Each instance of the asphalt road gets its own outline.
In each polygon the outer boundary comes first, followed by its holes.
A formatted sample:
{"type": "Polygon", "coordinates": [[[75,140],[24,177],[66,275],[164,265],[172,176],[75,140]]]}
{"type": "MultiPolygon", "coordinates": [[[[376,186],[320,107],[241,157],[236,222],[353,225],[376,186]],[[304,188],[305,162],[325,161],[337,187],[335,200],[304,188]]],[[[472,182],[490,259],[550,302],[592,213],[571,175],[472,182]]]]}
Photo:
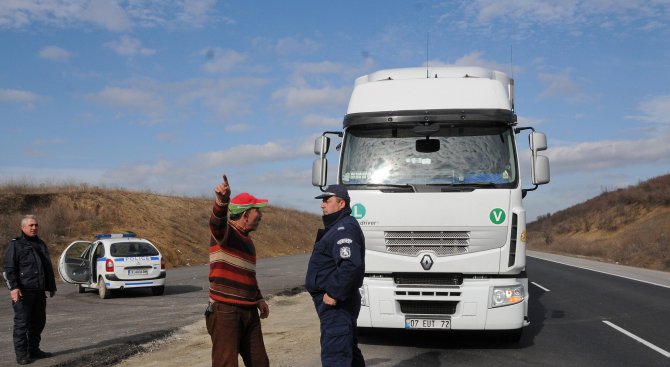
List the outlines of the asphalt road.
{"type": "MultiPolygon", "coordinates": [[[[161,296],[152,296],[149,290],[129,290],[115,294],[109,299],[101,300],[95,292],[77,293],[74,285],[59,282],[56,296],[47,300],[47,324],[42,336],[41,348],[56,354],[53,358],[35,361],[31,366],[108,366],[137,351],[140,344],[165,336],[177,328],[190,324],[201,318],[208,301],[208,265],[168,269],[165,294],[161,296]]],[[[309,255],[259,259],[257,266],[257,274],[261,289],[265,297],[292,290],[303,285],[309,255]]],[[[0,356],[0,366],[14,366],[15,362],[12,340],[13,312],[6,288],[0,297],[6,297],[6,302],[0,302],[0,356]]]]}
{"type": "Polygon", "coordinates": [[[359,338],[368,366],[496,366],[670,366],[670,339],[667,331],[670,324],[670,274],[599,263],[577,259],[534,253],[551,261],[544,260],[534,257],[528,258],[527,269],[531,283],[529,311],[531,325],[525,329],[519,344],[507,344],[495,334],[463,332],[444,333],[434,332],[400,332],[393,330],[375,331],[359,338]],[[577,264],[596,271],[565,265],[554,261],[577,264]],[[645,282],[625,278],[633,274],[645,282]]]}
{"type": "MultiPolygon", "coordinates": [[[[670,274],[532,252],[533,257],[528,259],[528,271],[531,283],[530,314],[531,322],[518,344],[508,344],[497,339],[495,334],[469,333],[400,332],[391,330],[374,331],[359,338],[369,366],[641,366],[670,366],[670,340],[666,331],[670,325],[670,274]],[[580,267],[569,266],[562,263],[574,264],[580,267]]],[[[95,293],[77,294],[72,286],[61,283],[57,297],[49,299],[47,327],[43,336],[43,349],[57,353],[54,358],[37,361],[33,366],[60,366],[111,365],[121,358],[138,350],[141,343],[166,335],[176,328],[192,323],[202,317],[207,298],[207,266],[169,269],[165,296],[153,297],[149,291],[129,291],[101,301],[95,293]]],[[[260,260],[258,266],[259,281],[266,296],[302,286],[308,255],[260,260]]],[[[0,304],[0,352],[11,357],[0,360],[0,365],[15,365],[11,341],[12,315],[8,294],[7,301],[0,304]]]]}

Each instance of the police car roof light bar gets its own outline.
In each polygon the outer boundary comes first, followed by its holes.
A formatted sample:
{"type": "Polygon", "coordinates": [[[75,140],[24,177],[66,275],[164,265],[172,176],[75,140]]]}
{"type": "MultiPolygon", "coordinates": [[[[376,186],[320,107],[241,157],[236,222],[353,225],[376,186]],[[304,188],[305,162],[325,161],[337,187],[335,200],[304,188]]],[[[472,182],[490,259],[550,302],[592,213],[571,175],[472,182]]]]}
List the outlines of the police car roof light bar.
{"type": "Polygon", "coordinates": [[[138,236],[134,233],[125,233],[121,234],[98,234],[94,236],[98,239],[109,238],[131,238],[136,237],[138,236]]]}

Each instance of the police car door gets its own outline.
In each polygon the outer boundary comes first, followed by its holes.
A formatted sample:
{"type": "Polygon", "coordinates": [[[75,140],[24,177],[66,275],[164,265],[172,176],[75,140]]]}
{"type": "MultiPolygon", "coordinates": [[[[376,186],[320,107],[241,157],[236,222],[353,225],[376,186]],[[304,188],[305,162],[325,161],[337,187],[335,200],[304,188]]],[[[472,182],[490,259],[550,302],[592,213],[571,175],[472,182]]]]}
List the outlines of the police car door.
{"type": "Polygon", "coordinates": [[[89,283],[91,275],[91,265],[92,243],[87,241],[76,241],[72,243],[64,250],[59,259],[58,266],[59,273],[64,282],[75,284],[89,283]]]}

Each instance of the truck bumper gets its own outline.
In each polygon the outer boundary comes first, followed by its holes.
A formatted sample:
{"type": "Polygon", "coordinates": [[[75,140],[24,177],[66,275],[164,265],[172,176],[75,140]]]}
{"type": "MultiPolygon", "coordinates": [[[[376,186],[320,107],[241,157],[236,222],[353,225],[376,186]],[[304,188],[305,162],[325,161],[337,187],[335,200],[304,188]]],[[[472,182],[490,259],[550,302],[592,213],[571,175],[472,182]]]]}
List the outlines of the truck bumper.
{"type": "Polygon", "coordinates": [[[363,286],[364,302],[358,320],[358,327],[387,328],[406,328],[406,316],[419,317],[424,316],[432,318],[447,318],[451,320],[451,330],[508,330],[519,329],[528,324],[527,319],[528,300],[527,279],[465,279],[460,286],[431,287],[417,286],[408,287],[396,285],[391,278],[366,278],[363,286]],[[525,296],[523,301],[515,304],[498,307],[490,308],[493,286],[511,286],[520,284],[524,286],[525,296]],[[437,304],[448,305],[443,313],[431,306],[426,308],[431,309],[430,313],[421,312],[425,307],[437,304]],[[407,309],[403,313],[403,305],[410,304],[415,307],[407,309]]]}

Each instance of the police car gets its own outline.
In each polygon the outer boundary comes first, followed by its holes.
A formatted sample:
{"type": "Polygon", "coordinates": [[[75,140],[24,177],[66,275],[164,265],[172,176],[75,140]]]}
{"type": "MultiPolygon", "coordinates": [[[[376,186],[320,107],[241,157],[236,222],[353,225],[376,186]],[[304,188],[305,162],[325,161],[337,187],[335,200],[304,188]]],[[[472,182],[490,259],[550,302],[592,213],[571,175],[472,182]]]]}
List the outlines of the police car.
{"type": "Polygon", "coordinates": [[[65,282],[76,284],[79,293],[83,293],[88,289],[97,289],[101,299],[109,298],[111,289],[150,288],[153,295],[163,295],[166,278],[165,262],[160,252],[150,241],[140,238],[135,234],[127,233],[125,234],[98,234],[94,242],[84,241],[76,241],[70,244],[60,256],[58,267],[59,273],[65,282]]]}

